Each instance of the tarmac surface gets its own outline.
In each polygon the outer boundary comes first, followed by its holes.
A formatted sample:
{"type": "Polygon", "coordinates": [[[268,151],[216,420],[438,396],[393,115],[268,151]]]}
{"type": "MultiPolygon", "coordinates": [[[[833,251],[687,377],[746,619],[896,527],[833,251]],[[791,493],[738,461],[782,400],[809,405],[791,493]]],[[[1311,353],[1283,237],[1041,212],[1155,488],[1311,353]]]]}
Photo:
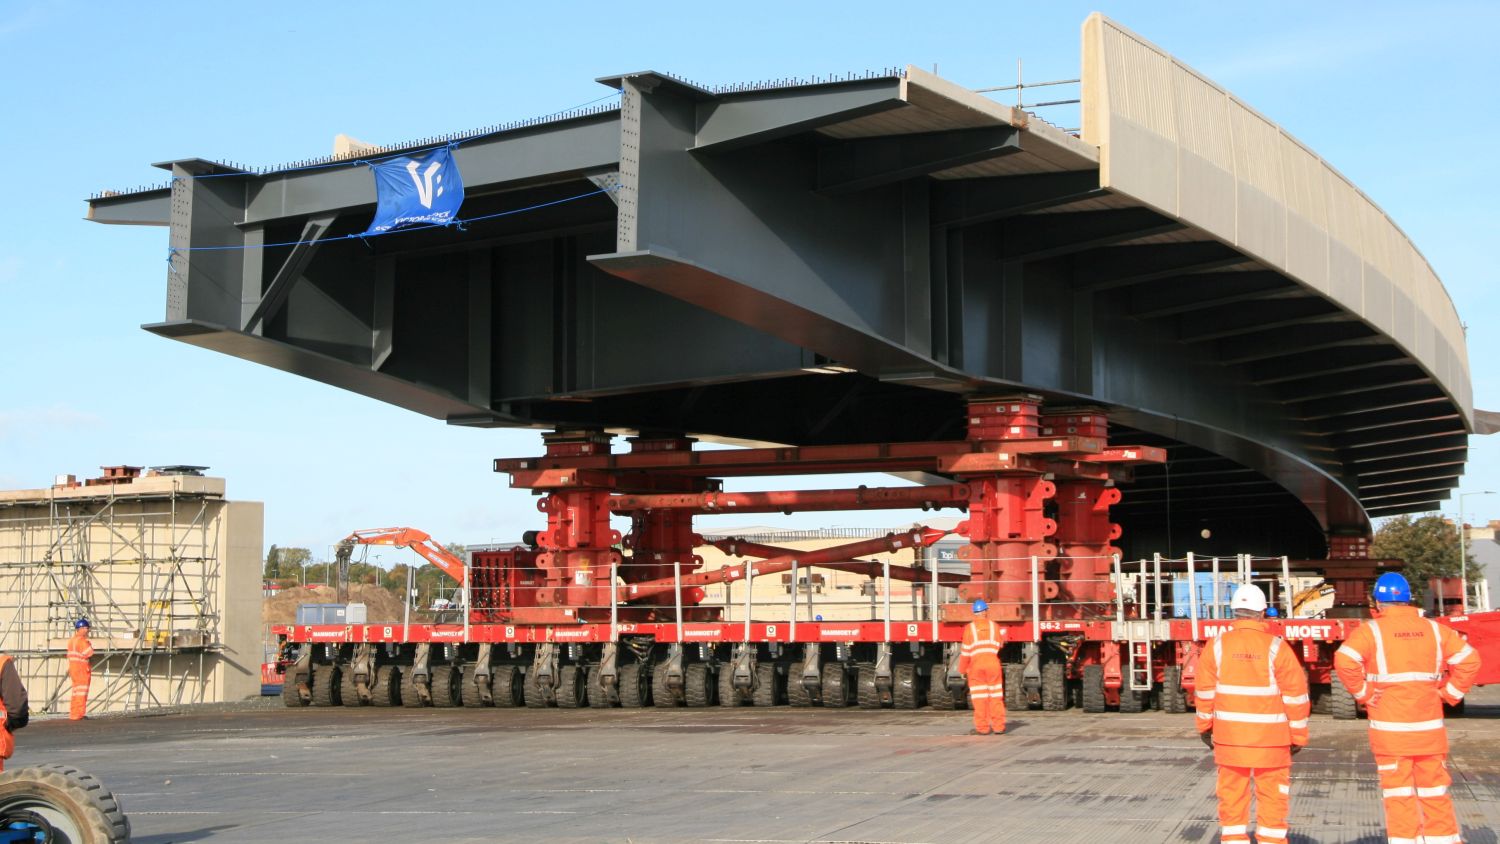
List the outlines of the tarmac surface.
{"type": "MultiPolygon", "coordinates": [[[[139,843],[284,841],[827,842],[1049,842],[1209,842],[1218,840],[1212,757],[1193,734],[1192,715],[1011,712],[1006,736],[969,736],[969,712],[758,709],[525,710],[285,709],[273,699],[162,715],[38,721],[21,732],[12,766],[65,761],[98,775],[123,802],[139,843]]],[[[1379,793],[1363,724],[1314,715],[1311,745],[1293,767],[1292,842],[1384,842],[1379,793]]],[[[1466,716],[1449,720],[1456,805],[1470,844],[1500,843],[1500,687],[1474,690],[1466,716]]]]}

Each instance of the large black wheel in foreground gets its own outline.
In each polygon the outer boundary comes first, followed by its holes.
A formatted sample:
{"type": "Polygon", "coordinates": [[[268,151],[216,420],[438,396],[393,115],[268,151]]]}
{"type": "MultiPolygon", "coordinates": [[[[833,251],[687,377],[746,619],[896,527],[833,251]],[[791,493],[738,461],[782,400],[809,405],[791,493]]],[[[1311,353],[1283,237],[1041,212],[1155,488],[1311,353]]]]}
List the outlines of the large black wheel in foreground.
{"type": "Polygon", "coordinates": [[[51,764],[13,769],[0,774],[0,825],[7,826],[13,823],[32,823],[38,830],[50,828],[52,842],[59,844],[121,844],[130,840],[130,824],[114,795],[97,779],[86,772],[67,765],[51,764]]]}

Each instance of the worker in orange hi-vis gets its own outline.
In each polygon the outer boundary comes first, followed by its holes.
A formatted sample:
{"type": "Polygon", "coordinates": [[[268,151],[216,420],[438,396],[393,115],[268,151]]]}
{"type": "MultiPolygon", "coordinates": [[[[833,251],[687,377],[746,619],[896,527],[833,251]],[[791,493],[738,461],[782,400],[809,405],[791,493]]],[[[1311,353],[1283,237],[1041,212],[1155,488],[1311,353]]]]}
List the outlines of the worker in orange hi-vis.
{"type": "Polygon", "coordinates": [[[1198,733],[1213,752],[1218,769],[1217,790],[1222,843],[1249,842],[1252,783],[1256,806],[1255,840],[1261,844],[1286,841],[1289,833],[1290,773],[1291,757],[1307,744],[1310,707],[1306,675],[1291,648],[1271,633],[1263,619],[1268,602],[1259,587],[1245,583],[1235,590],[1230,603],[1236,620],[1231,628],[1215,638],[1198,658],[1195,690],[1198,733]]]}
{"type": "Polygon", "coordinates": [[[1335,666],[1339,679],[1368,711],[1369,737],[1381,785],[1389,842],[1460,843],[1461,833],[1448,790],[1451,779],[1445,763],[1449,747],[1443,719],[1442,703],[1458,704],[1470,688],[1480,668],[1480,655],[1453,630],[1421,616],[1411,604],[1411,588],[1403,576],[1393,572],[1381,575],[1374,586],[1375,618],[1355,630],[1335,654],[1335,666]]]}
{"type": "Polygon", "coordinates": [[[984,600],[976,600],[972,607],[974,618],[965,629],[958,667],[967,680],[968,695],[973,713],[973,727],[971,734],[981,735],[1004,734],[1006,716],[1000,652],[1005,640],[1005,631],[996,623],[984,617],[989,607],[984,600]]]}
{"type": "Polygon", "coordinates": [[[91,660],[95,652],[89,637],[90,623],[87,618],[80,618],[74,622],[75,632],[69,642],[67,652],[70,678],[72,683],[70,707],[70,720],[81,720],[85,718],[91,677],[91,660]]]}

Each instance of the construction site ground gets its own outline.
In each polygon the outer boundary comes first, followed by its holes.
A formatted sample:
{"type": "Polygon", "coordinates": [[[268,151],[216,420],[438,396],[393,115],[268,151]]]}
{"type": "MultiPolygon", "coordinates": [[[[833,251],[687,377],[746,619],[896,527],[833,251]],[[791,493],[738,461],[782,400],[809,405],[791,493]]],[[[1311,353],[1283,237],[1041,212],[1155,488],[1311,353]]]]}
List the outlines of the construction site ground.
{"type": "MultiPolygon", "coordinates": [[[[100,776],[125,804],[138,844],[213,841],[903,842],[1209,842],[1217,840],[1213,763],[1193,732],[1193,715],[1013,712],[1004,737],[968,736],[969,712],[791,709],[442,710],[281,708],[278,699],[160,714],[35,722],[21,733],[13,766],[51,762],[71,763],[100,776]]],[[[1382,842],[1380,799],[1363,723],[1313,716],[1313,745],[1297,757],[1293,771],[1292,842],[1382,842]]],[[[1474,690],[1466,717],[1451,719],[1453,792],[1468,843],[1495,844],[1500,826],[1500,687],[1474,690]]]]}

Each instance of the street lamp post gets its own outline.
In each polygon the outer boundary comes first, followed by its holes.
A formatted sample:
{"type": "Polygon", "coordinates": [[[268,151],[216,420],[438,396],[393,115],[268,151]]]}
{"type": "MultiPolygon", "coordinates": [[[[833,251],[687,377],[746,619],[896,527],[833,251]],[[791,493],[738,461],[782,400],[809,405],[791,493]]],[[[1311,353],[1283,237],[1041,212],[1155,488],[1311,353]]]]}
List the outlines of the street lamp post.
{"type": "Polygon", "coordinates": [[[1457,525],[1460,542],[1461,607],[1462,614],[1467,614],[1468,610],[1467,581],[1467,537],[1464,522],[1464,508],[1463,499],[1473,495],[1488,495],[1497,494],[1493,491],[1478,491],[1459,494],[1459,520],[1457,525]]]}

